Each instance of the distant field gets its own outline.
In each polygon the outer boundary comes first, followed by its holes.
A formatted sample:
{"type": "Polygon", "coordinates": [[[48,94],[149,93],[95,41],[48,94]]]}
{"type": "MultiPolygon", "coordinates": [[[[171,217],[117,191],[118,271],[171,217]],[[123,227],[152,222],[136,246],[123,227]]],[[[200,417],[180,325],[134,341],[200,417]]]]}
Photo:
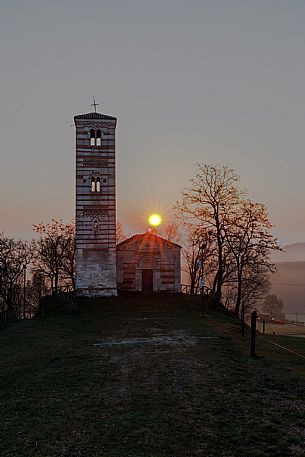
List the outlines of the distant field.
{"type": "MultiPolygon", "coordinates": [[[[265,333],[268,334],[280,335],[293,336],[301,336],[305,338],[305,326],[301,325],[285,324],[281,325],[277,324],[267,323],[265,325],[265,333]]],[[[263,331],[263,323],[259,322],[257,324],[257,329],[261,334],[263,331]]]]}
{"type": "Polygon", "coordinates": [[[301,338],[266,335],[257,337],[257,359],[249,359],[249,336],[240,337],[240,322],[221,313],[212,313],[201,319],[201,305],[192,302],[190,296],[133,296],[115,299],[93,300],[82,300],[76,309],[50,314],[44,319],[13,324],[0,329],[0,457],[296,457],[304,456],[305,442],[304,426],[305,404],[305,361],[297,354],[305,354],[305,341],[301,338]],[[289,352],[273,343],[289,348],[289,352]]]}

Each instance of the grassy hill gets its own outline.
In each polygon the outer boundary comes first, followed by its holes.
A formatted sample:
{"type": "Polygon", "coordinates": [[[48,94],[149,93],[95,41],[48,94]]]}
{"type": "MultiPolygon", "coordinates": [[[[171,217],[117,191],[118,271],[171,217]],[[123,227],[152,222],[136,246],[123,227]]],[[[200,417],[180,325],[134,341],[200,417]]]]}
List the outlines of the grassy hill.
{"type": "Polygon", "coordinates": [[[211,313],[203,320],[200,305],[192,302],[189,296],[136,296],[99,300],[81,300],[76,310],[48,314],[46,318],[9,325],[0,331],[0,451],[2,457],[28,456],[35,457],[76,456],[93,457],[176,457],[215,456],[238,457],[271,456],[286,457],[304,455],[305,435],[304,423],[305,401],[305,359],[272,343],[305,355],[305,339],[264,336],[258,337],[258,359],[249,359],[249,337],[239,337],[239,322],[223,314],[211,313]]]}

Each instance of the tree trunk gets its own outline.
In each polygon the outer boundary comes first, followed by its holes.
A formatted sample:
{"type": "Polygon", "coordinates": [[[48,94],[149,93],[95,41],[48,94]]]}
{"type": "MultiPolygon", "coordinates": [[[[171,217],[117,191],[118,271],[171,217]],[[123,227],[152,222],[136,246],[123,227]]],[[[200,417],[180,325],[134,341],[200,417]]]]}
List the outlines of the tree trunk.
{"type": "Polygon", "coordinates": [[[240,307],[241,301],[242,283],[242,278],[243,272],[242,265],[241,267],[238,261],[237,266],[237,293],[235,306],[234,313],[238,318],[240,307]]]}
{"type": "Polygon", "coordinates": [[[241,318],[241,330],[242,336],[245,336],[245,318],[244,305],[242,302],[241,318]]]}
{"type": "Polygon", "coordinates": [[[217,280],[216,281],[216,290],[214,295],[214,299],[213,301],[215,305],[219,305],[221,301],[221,293],[223,278],[223,267],[222,246],[222,241],[220,233],[220,224],[217,215],[216,219],[217,233],[217,237],[218,259],[218,268],[216,276],[217,280]]]}
{"type": "Polygon", "coordinates": [[[241,272],[238,272],[237,287],[237,296],[236,301],[235,308],[234,312],[236,316],[238,316],[240,311],[241,298],[242,292],[242,283],[241,272]]]}
{"type": "Polygon", "coordinates": [[[220,304],[221,300],[222,291],[223,273],[223,263],[222,246],[222,242],[220,238],[220,236],[217,237],[218,251],[218,268],[216,276],[216,290],[214,296],[214,300],[213,298],[214,305],[216,305],[220,304]]]}
{"type": "Polygon", "coordinates": [[[195,292],[196,275],[195,269],[193,272],[193,270],[189,270],[190,286],[190,294],[194,294],[195,292]]]}

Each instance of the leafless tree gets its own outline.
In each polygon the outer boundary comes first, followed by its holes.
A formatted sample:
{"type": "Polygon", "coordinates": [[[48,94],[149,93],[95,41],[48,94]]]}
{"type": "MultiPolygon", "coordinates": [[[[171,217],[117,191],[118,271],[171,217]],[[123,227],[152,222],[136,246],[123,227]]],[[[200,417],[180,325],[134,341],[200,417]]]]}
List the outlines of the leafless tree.
{"type": "Polygon", "coordinates": [[[274,272],[274,266],[270,259],[270,251],[280,249],[276,239],[270,233],[272,226],[269,219],[265,205],[245,199],[241,200],[234,213],[231,213],[224,224],[225,236],[226,242],[233,260],[233,265],[232,272],[236,282],[236,289],[235,314],[239,316],[241,305],[242,307],[242,316],[244,316],[244,304],[245,288],[250,292],[248,283],[252,281],[254,286],[256,283],[256,291],[258,292],[257,286],[261,284],[263,290],[265,290],[264,280],[262,282],[262,274],[268,277],[270,273],[274,272]]]}
{"type": "Polygon", "coordinates": [[[175,243],[178,243],[181,239],[181,234],[179,229],[179,225],[177,222],[173,222],[169,224],[168,224],[162,232],[162,237],[168,241],[175,243]]]}
{"type": "Polygon", "coordinates": [[[43,296],[47,295],[48,291],[47,287],[46,287],[44,275],[38,271],[33,271],[31,276],[26,282],[26,287],[25,294],[26,302],[27,316],[33,317],[39,310],[40,301],[43,296]]]}
{"type": "Polygon", "coordinates": [[[209,233],[204,261],[205,275],[210,280],[212,301],[216,304],[221,302],[223,289],[225,288],[231,305],[234,298],[234,310],[236,315],[240,315],[244,318],[245,309],[261,298],[268,290],[270,273],[274,273],[274,266],[269,258],[271,250],[280,249],[276,240],[270,233],[272,227],[265,205],[253,202],[246,198],[246,194],[239,184],[239,178],[232,169],[210,165],[199,165],[198,171],[189,188],[184,190],[182,203],[178,203],[176,207],[185,227],[191,228],[185,248],[184,256],[189,271],[190,281],[193,288],[198,276],[198,260],[200,262],[200,244],[203,237],[209,233]]]}
{"type": "MultiPolygon", "coordinates": [[[[215,256],[214,247],[210,240],[211,232],[207,233],[201,230],[200,225],[195,225],[185,222],[183,225],[183,238],[181,239],[182,247],[182,254],[190,283],[190,293],[195,293],[195,291],[199,289],[199,280],[201,271],[208,282],[212,275],[215,270],[215,256]]],[[[212,286],[210,282],[208,286],[212,286]]]]}
{"type": "Polygon", "coordinates": [[[178,212],[184,221],[189,221],[195,225],[199,225],[202,233],[212,232],[213,239],[209,240],[215,244],[217,256],[217,269],[214,276],[211,296],[213,303],[220,304],[225,271],[225,225],[229,214],[234,212],[239,203],[241,197],[244,193],[239,186],[239,178],[232,169],[225,167],[218,167],[214,165],[199,165],[197,173],[191,181],[190,187],[184,190],[182,202],[176,205],[178,212]]]}
{"type": "Polygon", "coordinates": [[[200,246],[198,240],[198,236],[196,231],[189,223],[186,229],[186,223],[185,225],[186,231],[184,239],[182,254],[185,262],[186,267],[186,271],[188,275],[190,283],[190,293],[193,294],[195,293],[196,285],[199,279],[200,265],[200,246]]]}
{"type": "Polygon", "coordinates": [[[241,304],[243,317],[247,314],[252,310],[253,306],[258,306],[259,304],[264,298],[269,291],[271,287],[270,276],[270,267],[257,262],[246,266],[244,274],[241,299],[241,304]]]}
{"type": "Polygon", "coordinates": [[[117,221],[116,226],[116,243],[118,244],[125,240],[126,239],[126,235],[125,235],[123,227],[121,223],[122,222],[117,221]]]}
{"type": "MultiPolygon", "coordinates": [[[[241,322],[241,327],[242,335],[244,335],[245,323],[245,316],[250,313],[254,306],[259,307],[260,303],[264,298],[271,288],[270,277],[270,267],[260,263],[261,262],[253,260],[253,261],[244,266],[242,275],[241,288],[239,288],[239,282],[237,276],[231,275],[226,282],[224,288],[225,294],[225,306],[235,311],[235,315],[240,316],[241,322]],[[236,315],[236,305],[238,298],[240,301],[240,313],[236,315]]],[[[234,273],[238,273],[236,269],[234,273]]]]}
{"type": "Polygon", "coordinates": [[[33,226],[33,229],[39,236],[35,243],[36,253],[34,261],[34,271],[42,274],[49,281],[52,294],[57,293],[62,286],[69,290],[75,290],[75,231],[74,224],[64,224],[62,220],[51,219],[51,223],[45,224],[41,223],[33,226]]]}
{"type": "Polygon", "coordinates": [[[278,298],[276,294],[271,294],[267,296],[266,296],[264,301],[261,306],[261,309],[263,313],[268,314],[271,319],[273,318],[280,319],[285,319],[285,315],[283,312],[283,308],[284,304],[282,300],[278,298]]]}
{"type": "Polygon", "coordinates": [[[24,241],[17,241],[0,234],[0,314],[3,319],[16,319],[21,318],[23,301],[22,292],[24,273],[27,266],[30,263],[32,255],[32,250],[30,244],[24,241]]]}

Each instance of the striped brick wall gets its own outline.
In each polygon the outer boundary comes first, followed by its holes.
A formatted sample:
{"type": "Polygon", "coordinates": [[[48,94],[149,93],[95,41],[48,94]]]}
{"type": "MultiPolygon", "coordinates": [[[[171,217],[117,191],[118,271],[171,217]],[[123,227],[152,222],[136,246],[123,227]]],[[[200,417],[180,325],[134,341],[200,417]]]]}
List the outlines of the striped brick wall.
{"type": "Polygon", "coordinates": [[[176,244],[169,242],[160,237],[147,233],[140,235],[135,235],[129,239],[124,241],[117,246],[117,272],[118,286],[119,290],[132,291],[143,291],[143,281],[142,276],[143,270],[148,269],[153,270],[153,292],[179,292],[181,283],[180,246],[176,244]]]}
{"type": "Polygon", "coordinates": [[[78,296],[108,296],[117,294],[116,283],[116,199],[115,176],[115,140],[116,118],[95,113],[90,113],[83,115],[75,116],[76,136],[76,287],[78,296]],[[90,146],[90,132],[93,128],[95,132],[99,129],[101,133],[101,146],[90,146]],[[100,181],[100,192],[91,192],[91,180],[98,177],[100,181]]]}

